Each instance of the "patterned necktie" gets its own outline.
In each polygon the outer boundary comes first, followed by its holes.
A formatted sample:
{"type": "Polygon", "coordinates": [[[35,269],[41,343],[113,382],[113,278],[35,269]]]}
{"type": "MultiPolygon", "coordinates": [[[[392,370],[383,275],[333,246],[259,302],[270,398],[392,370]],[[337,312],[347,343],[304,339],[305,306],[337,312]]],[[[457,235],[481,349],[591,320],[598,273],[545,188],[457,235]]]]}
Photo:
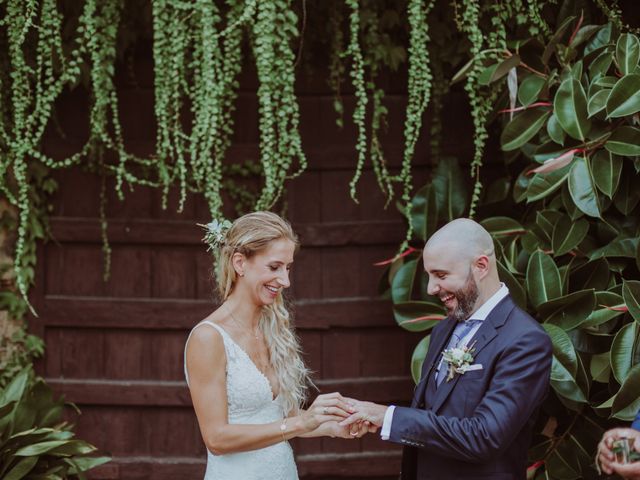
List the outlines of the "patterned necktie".
{"type": "MultiPolygon", "coordinates": [[[[483,320],[471,319],[457,324],[446,347],[443,351],[445,351],[451,348],[456,348],[464,337],[478,324],[483,320]]],[[[436,373],[436,386],[440,386],[446,375],[447,368],[446,361],[442,360],[436,373]]]]}

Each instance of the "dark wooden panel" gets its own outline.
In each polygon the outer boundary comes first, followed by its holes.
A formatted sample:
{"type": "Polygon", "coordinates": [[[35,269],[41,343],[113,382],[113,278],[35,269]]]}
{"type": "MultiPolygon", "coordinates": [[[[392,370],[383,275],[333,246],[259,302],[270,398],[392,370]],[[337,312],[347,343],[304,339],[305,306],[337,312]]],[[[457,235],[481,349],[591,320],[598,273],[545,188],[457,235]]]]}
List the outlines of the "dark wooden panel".
{"type": "MultiPolygon", "coordinates": [[[[57,393],[64,394],[67,399],[81,405],[160,407],[183,407],[193,415],[189,393],[185,381],[109,380],[47,378],[47,381],[57,393]]],[[[391,377],[369,377],[320,379],[315,382],[322,393],[338,391],[344,396],[387,404],[397,402],[404,403],[410,399],[413,391],[413,381],[407,376],[395,376],[391,377]]],[[[314,398],[316,393],[310,391],[310,397],[314,398]]]]}
{"type": "MultiPolygon", "coordinates": [[[[397,450],[375,452],[307,454],[297,455],[296,460],[299,475],[304,479],[314,480],[339,478],[343,480],[366,478],[375,478],[379,480],[387,476],[389,480],[397,478],[400,468],[401,452],[397,450]]],[[[90,478],[97,480],[194,480],[201,479],[204,475],[206,459],[198,457],[132,457],[115,457],[111,463],[97,469],[91,473],[90,478]]]]}
{"type": "MultiPolygon", "coordinates": [[[[51,295],[44,298],[39,313],[41,319],[33,319],[34,323],[46,321],[46,325],[52,326],[90,328],[140,328],[152,330],[157,329],[174,329],[189,330],[216,307],[212,302],[200,300],[162,299],[136,299],[80,297],[57,295],[51,295]]],[[[314,300],[299,300],[294,303],[295,324],[298,329],[324,329],[336,326],[355,328],[375,326],[391,326],[395,324],[389,302],[379,298],[357,297],[353,298],[314,300]]]]}
{"type": "MultiPolygon", "coordinates": [[[[361,222],[357,221],[298,224],[294,224],[294,228],[300,237],[302,246],[329,246],[352,245],[397,245],[402,239],[405,233],[403,223],[399,220],[361,222]]],[[[195,222],[185,221],[155,221],[138,218],[123,220],[115,219],[109,220],[108,236],[111,244],[121,243],[151,245],[159,244],[170,245],[201,245],[202,231],[195,222]]],[[[60,243],[73,242],[93,243],[102,244],[99,220],[94,219],[53,217],[51,221],[51,228],[55,240],[60,243]]],[[[207,221],[206,217],[200,221],[207,221]]]]}

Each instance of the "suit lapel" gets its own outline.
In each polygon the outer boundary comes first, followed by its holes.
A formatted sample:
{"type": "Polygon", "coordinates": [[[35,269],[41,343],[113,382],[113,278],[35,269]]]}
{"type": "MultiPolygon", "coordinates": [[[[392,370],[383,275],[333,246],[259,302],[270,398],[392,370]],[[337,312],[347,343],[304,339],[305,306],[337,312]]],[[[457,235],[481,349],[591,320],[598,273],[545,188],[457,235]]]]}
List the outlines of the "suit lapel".
{"type": "MultiPolygon", "coordinates": [[[[472,340],[475,349],[473,354],[474,358],[498,335],[497,329],[501,327],[505,322],[510,312],[516,306],[508,294],[504,299],[500,301],[487,317],[472,340]]],[[[437,389],[437,393],[432,406],[432,411],[437,412],[448,397],[456,385],[461,375],[457,374],[452,380],[448,381],[444,380],[437,389]]]]}
{"type": "Polygon", "coordinates": [[[434,368],[436,367],[441,353],[455,327],[457,322],[454,320],[447,318],[441,331],[438,336],[432,336],[433,343],[430,343],[427,354],[423,363],[421,379],[415,388],[412,404],[412,408],[415,408],[423,397],[428,380],[433,373],[434,368]]]}

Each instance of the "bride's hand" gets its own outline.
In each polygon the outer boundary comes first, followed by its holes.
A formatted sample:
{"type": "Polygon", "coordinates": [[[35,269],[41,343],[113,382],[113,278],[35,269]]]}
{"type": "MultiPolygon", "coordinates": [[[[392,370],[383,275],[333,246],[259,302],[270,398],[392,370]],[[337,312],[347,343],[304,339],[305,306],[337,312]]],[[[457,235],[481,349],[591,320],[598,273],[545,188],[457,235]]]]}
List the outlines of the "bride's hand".
{"type": "Polygon", "coordinates": [[[304,427],[307,431],[312,431],[325,422],[334,421],[339,422],[350,416],[355,410],[339,393],[335,392],[334,393],[319,395],[310,406],[307,410],[302,413],[301,417],[304,427]]]}

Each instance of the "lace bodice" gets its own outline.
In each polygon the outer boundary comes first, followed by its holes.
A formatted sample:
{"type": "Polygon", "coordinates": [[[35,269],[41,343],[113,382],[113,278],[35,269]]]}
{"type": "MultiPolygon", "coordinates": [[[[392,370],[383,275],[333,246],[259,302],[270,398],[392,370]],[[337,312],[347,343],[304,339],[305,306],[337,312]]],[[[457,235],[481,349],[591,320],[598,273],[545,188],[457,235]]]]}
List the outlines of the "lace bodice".
{"type": "MultiPolygon", "coordinates": [[[[229,424],[262,424],[280,421],[284,416],[282,400],[280,396],[274,399],[270,383],[267,378],[257,367],[246,352],[239,346],[221,326],[204,320],[191,331],[204,325],[208,325],[216,329],[222,336],[226,355],[226,376],[228,419],[229,424]]],[[[209,452],[205,480],[234,480],[242,478],[248,480],[294,480],[298,478],[291,448],[287,442],[281,442],[262,449],[245,452],[222,455],[215,455],[209,452]]],[[[186,360],[186,344],[185,346],[185,375],[188,385],[189,381],[186,360]]]]}

